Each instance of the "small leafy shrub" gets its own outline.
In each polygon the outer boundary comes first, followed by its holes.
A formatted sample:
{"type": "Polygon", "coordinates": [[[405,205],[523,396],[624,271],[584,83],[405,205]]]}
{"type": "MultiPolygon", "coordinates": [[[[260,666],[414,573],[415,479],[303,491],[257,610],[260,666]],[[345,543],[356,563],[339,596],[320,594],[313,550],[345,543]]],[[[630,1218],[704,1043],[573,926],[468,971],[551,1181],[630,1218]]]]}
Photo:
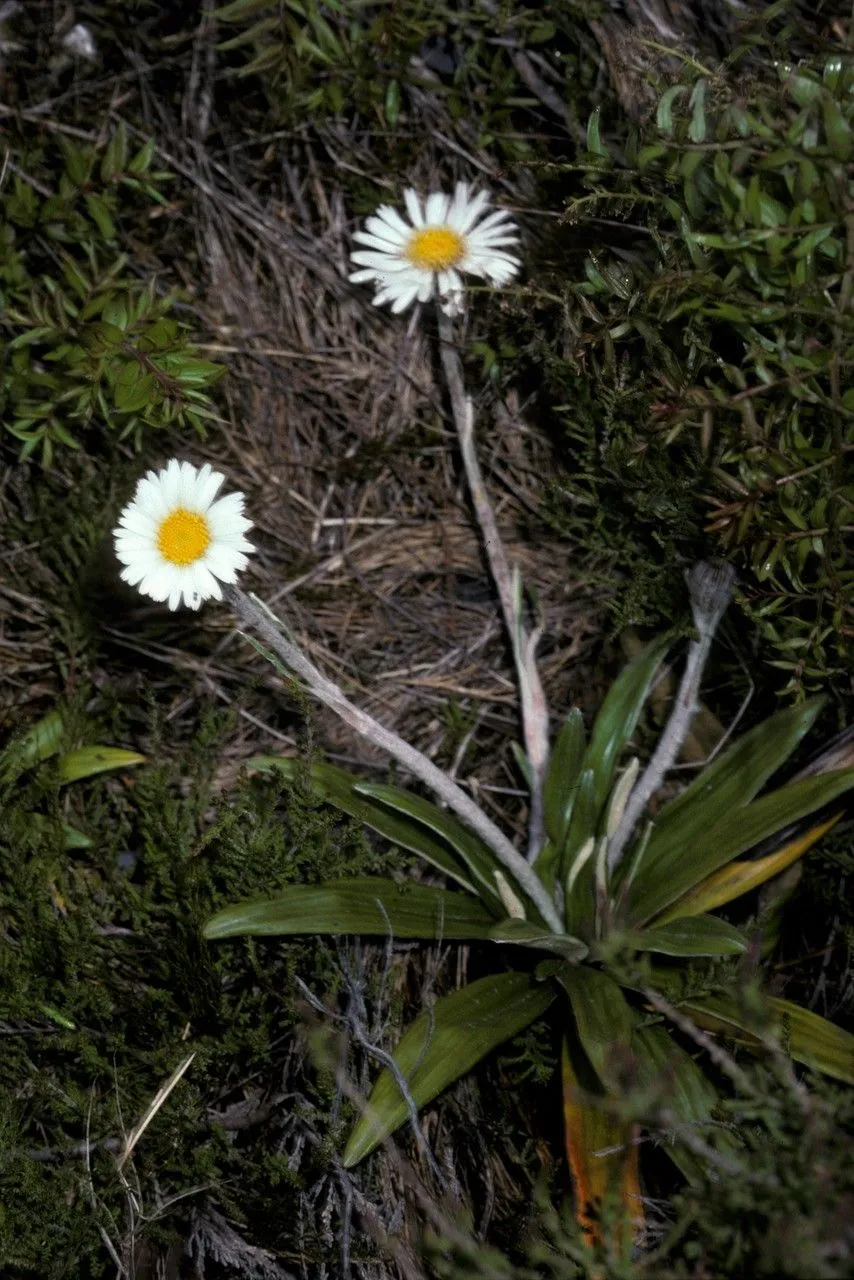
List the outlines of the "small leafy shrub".
{"type": "Polygon", "coordinates": [[[587,151],[573,169],[588,191],[569,200],[564,221],[578,227],[590,216],[625,223],[626,233],[586,255],[583,278],[565,292],[574,358],[548,358],[546,370],[561,400],[556,411],[574,453],[581,441],[583,478],[561,486],[579,521],[602,499],[611,511],[627,498],[626,513],[596,528],[614,543],[629,518],[631,544],[648,529],[647,548],[663,546],[666,560],[695,542],[702,528],[744,568],[740,600],[772,654],[770,663],[787,674],[783,692],[799,697],[847,669],[854,598],[850,551],[854,490],[850,461],[854,447],[854,320],[854,249],[850,211],[854,187],[854,62],[838,56],[817,67],[776,65],[777,76],[696,74],[664,91],[653,121],[619,141],[604,140],[597,112],[590,120],[587,151]]]}
{"type": "Polygon", "coordinates": [[[187,338],[187,327],[173,317],[173,297],[158,295],[156,279],[130,271],[122,243],[122,221],[150,214],[168,203],[161,190],[170,175],[151,171],[155,148],[152,139],[131,155],[125,128],[120,124],[102,152],[59,135],[44,148],[25,148],[18,154],[18,171],[0,191],[0,416],[9,435],[19,442],[21,460],[37,452],[45,466],[50,466],[57,445],[80,449],[87,428],[98,424],[139,445],[144,431],[168,426],[191,427],[201,436],[211,411],[207,390],[225,369],[197,356],[187,338]]]}
{"type": "MultiPolygon", "coordinates": [[[[409,0],[404,4],[369,3],[360,8],[358,21],[343,0],[291,0],[283,5],[274,0],[234,0],[216,11],[219,22],[244,28],[220,46],[223,51],[246,50],[250,56],[238,73],[263,75],[275,113],[287,119],[351,115],[356,112],[393,133],[410,110],[408,90],[428,89],[431,96],[440,96],[453,120],[464,117],[478,130],[478,147],[494,146],[511,159],[532,155],[531,144],[521,135],[527,127],[523,110],[542,107],[519,76],[510,49],[545,49],[554,41],[559,25],[568,41],[567,83],[572,84],[579,68],[573,49],[571,6],[554,6],[547,19],[538,5],[450,7],[439,10],[427,0],[409,0]]],[[[553,89],[556,102],[562,95],[553,89]]]]}

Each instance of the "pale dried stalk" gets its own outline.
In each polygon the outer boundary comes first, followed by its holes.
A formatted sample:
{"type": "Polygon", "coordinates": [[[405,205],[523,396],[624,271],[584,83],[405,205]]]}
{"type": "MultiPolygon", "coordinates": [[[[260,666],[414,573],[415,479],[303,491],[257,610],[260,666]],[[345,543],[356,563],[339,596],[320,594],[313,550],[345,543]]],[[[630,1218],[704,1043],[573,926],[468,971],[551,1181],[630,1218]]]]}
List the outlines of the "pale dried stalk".
{"type": "Polygon", "coordinates": [[[466,394],[461,361],[455,345],[452,320],[439,309],[440,352],[465,472],[491,572],[497,590],[506,628],[510,636],[520,693],[522,723],[526,752],[531,770],[528,862],[533,862],[542,848],[544,839],[543,788],[549,750],[548,709],[534,654],[542,632],[537,627],[529,634],[522,620],[521,586],[517,574],[511,570],[488,496],[474,446],[474,415],[472,401],[466,394]]]}
{"type": "Polygon", "coordinates": [[[735,573],[728,564],[717,567],[699,561],[687,576],[693,616],[698,636],[689,646],[686,663],[669,718],[650,761],[628,800],[622,819],[608,849],[608,868],[613,873],[650,799],[659,789],[666,775],[673,766],[690,731],[692,721],[698,709],[700,684],[715,633],[730,600],[735,573]]]}
{"type": "Polygon", "coordinates": [[[426,756],[349,701],[338,686],[324,675],[283,631],[283,624],[256,596],[248,596],[235,586],[226,586],[224,592],[227,600],[239,617],[258,634],[289,670],[303,681],[312,695],[332,710],[348,725],[367,740],[399,761],[402,766],[421,781],[483,840],[535,905],[552,932],[561,933],[563,928],[554,904],[536,874],[500,829],[463,790],[426,756]]]}

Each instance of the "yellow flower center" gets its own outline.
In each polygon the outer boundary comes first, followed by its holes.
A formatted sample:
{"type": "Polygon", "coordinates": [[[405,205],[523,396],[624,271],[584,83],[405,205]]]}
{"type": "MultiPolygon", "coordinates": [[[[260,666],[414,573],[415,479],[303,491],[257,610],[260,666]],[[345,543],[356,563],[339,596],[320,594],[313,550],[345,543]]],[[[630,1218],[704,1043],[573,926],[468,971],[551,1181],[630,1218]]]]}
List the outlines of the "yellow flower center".
{"type": "Polygon", "coordinates": [[[455,231],[447,227],[424,227],[414,233],[409,242],[405,251],[405,255],[411,263],[418,267],[431,270],[444,270],[458,264],[465,254],[466,246],[464,238],[455,231]]]}
{"type": "Polygon", "coordinates": [[[161,523],[157,536],[157,547],[165,559],[173,564],[181,566],[189,565],[199,559],[210,545],[211,539],[210,530],[205,516],[179,507],[169,514],[161,523]]]}

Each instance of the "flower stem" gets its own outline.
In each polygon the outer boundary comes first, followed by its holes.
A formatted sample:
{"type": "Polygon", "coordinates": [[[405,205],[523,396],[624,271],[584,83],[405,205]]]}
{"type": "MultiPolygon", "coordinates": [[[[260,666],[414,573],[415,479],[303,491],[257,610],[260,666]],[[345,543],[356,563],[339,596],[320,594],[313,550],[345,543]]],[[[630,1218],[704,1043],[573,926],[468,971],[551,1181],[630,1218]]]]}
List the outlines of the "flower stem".
{"type": "Polygon", "coordinates": [[[483,478],[474,445],[474,413],[471,399],[466,393],[461,361],[454,342],[453,321],[439,308],[440,353],[465,472],[491,572],[498,594],[504,620],[511,642],[520,694],[523,733],[527,757],[531,767],[528,862],[533,863],[542,848],[544,840],[543,787],[549,752],[548,710],[535,658],[536,647],[542,631],[538,627],[529,634],[522,620],[521,592],[516,574],[511,570],[483,478]]]}
{"type": "Polygon", "coordinates": [[[283,631],[283,625],[257,597],[247,595],[235,586],[225,586],[224,591],[226,599],[240,619],[257,633],[290,671],[300,678],[314,697],[332,710],[348,725],[374,745],[385,751],[422,782],[482,839],[534,904],[549,927],[556,933],[563,933],[563,927],[555,907],[544,886],[530,866],[500,829],[466,793],[425,755],[349,701],[338,686],[324,675],[283,631]]]}

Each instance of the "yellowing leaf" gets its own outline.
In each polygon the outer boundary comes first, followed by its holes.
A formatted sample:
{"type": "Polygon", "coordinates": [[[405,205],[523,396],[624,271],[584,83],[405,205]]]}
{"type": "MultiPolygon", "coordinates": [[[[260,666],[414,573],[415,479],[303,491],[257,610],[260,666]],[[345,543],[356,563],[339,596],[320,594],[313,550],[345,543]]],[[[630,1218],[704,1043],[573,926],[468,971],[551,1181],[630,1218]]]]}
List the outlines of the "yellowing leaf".
{"type": "Polygon", "coordinates": [[[638,1165],[637,1127],[618,1118],[614,1104],[604,1092],[578,1043],[574,1038],[564,1040],[562,1055],[563,1108],[565,1149],[572,1178],[576,1217],[588,1243],[602,1243],[601,1212],[603,1207],[616,1199],[624,1211],[626,1222],[631,1222],[637,1232],[643,1228],[643,1214],[638,1165]]]}
{"type": "Polygon", "coordinates": [[[751,891],[785,870],[796,861],[837,824],[842,814],[838,813],[814,826],[803,835],[785,845],[777,851],[759,859],[734,861],[698,884],[653,921],[656,926],[667,924],[681,917],[692,916],[707,912],[751,891]]]}

